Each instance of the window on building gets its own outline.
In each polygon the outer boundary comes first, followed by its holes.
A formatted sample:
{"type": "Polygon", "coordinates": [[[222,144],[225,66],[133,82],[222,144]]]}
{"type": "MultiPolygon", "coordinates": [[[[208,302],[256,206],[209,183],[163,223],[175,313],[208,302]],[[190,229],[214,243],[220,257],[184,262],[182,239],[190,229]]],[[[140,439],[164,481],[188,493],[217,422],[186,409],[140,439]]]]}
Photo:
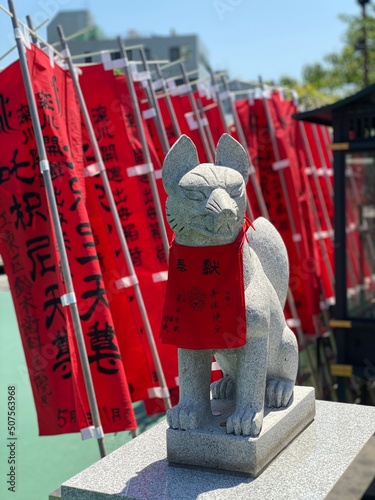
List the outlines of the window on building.
{"type": "MultiPolygon", "coordinates": [[[[84,62],[87,63],[91,63],[92,61],[92,57],[90,56],[88,56],[84,58],[84,62]]],[[[89,53],[89,51],[85,51],[85,53],[89,53]]]]}
{"type": "Polygon", "coordinates": [[[151,59],[151,52],[149,48],[145,47],[144,50],[146,59],[149,60],[151,59]]]}
{"type": "Polygon", "coordinates": [[[121,58],[121,54],[120,51],[115,51],[117,52],[111,52],[111,58],[112,60],[119,59],[121,58]]]}
{"type": "Polygon", "coordinates": [[[170,60],[173,61],[174,61],[180,58],[180,47],[171,47],[170,50],[170,60]]]}
{"type": "Polygon", "coordinates": [[[132,50],[126,50],[127,57],[129,61],[132,61],[133,59],[133,54],[132,50]]]}

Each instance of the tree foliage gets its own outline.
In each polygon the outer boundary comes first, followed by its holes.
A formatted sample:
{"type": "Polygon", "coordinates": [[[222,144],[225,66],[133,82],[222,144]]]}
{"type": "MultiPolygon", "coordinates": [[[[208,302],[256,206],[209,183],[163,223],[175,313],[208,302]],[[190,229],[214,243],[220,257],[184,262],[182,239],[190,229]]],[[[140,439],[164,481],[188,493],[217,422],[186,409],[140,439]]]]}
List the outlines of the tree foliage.
{"type": "MultiPolygon", "coordinates": [[[[340,52],[327,54],[322,61],[306,65],[302,71],[302,81],[299,82],[286,76],[280,79],[279,84],[285,86],[289,86],[296,89],[303,104],[308,108],[325,105],[345,96],[356,92],[364,87],[364,21],[359,9],[359,16],[352,16],[343,14],[338,17],[347,25],[342,38],[343,46],[340,52]]],[[[375,5],[367,4],[365,26],[367,43],[368,65],[368,76],[369,84],[375,83],[375,5]]]]}
{"type": "Polygon", "coordinates": [[[369,5],[367,8],[367,14],[365,22],[361,15],[357,16],[340,15],[340,19],[346,24],[346,29],[343,36],[343,47],[340,52],[327,54],[323,59],[323,61],[304,66],[302,74],[302,83],[305,85],[312,85],[315,89],[319,90],[328,96],[338,95],[342,96],[360,90],[364,85],[363,71],[364,65],[364,24],[366,30],[368,61],[368,67],[369,83],[375,83],[375,6],[369,5]]]}

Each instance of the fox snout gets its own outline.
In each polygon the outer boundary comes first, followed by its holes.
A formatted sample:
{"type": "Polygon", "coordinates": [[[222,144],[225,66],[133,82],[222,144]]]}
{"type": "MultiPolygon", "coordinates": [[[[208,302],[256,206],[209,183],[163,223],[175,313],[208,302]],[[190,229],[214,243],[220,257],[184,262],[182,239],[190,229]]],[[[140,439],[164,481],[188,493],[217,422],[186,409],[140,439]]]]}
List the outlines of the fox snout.
{"type": "Polygon", "coordinates": [[[230,196],[223,188],[218,188],[213,190],[210,196],[207,201],[205,209],[212,215],[221,219],[232,219],[236,220],[238,216],[238,207],[234,200],[230,196]]]}

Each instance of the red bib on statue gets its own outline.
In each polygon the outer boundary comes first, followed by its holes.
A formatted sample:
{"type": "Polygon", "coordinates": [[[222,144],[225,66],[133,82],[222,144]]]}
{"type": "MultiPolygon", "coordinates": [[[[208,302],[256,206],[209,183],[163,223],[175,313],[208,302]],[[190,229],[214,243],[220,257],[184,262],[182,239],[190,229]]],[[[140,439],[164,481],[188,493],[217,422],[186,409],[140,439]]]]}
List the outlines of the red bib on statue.
{"type": "Polygon", "coordinates": [[[164,309],[161,328],[161,336],[163,343],[173,344],[180,348],[193,349],[224,349],[242,347],[246,342],[246,316],[244,290],[242,249],[246,236],[247,225],[245,225],[234,243],[226,245],[202,247],[183,246],[173,242],[170,249],[168,279],[164,309]]]}

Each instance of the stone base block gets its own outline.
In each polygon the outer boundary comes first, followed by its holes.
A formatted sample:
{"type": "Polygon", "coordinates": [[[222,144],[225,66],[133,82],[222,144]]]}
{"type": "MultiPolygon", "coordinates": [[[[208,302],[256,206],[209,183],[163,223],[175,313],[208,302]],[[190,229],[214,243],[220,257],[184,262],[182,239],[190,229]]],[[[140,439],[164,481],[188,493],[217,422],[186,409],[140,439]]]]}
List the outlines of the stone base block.
{"type": "Polygon", "coordinates": [[[302,432],[279,455],[257,478],[247,477],[228,472],[214,473],[208,468],[193,469],[189,467],[178,467],[170,466],[166,458],[166,441],[165,436],[167,425],[164,421],[65,482],[62,486],[62,500],[108,500],[109,498],[123,500],[162,500],[166,499],[187,500],[224,500],[233,499],[240,500],[257,499],[280,500],[302,499],[323,500],[354,459],[365,444],[375,432],[375,408],[361,405],[316,401],[316,415],[314,421],[302,432]]]}
{"type": "Polygon", "coordinates": [[[257,438],[231,435],[226,434],[225,422],[227,418],[234,410],[234,405],[224,401],[212,400],[211,405],[213,415],[202,430],[183,431],[167,428],[167,459],[172,464],[184,465],[231,471],[254,477],[258,476],[269,463],[302,431],[314,420],[315,412],[315,392],[313,388],[295,386],[293,399],[287,408],[266,410],[261,433],[257,438]]]}

